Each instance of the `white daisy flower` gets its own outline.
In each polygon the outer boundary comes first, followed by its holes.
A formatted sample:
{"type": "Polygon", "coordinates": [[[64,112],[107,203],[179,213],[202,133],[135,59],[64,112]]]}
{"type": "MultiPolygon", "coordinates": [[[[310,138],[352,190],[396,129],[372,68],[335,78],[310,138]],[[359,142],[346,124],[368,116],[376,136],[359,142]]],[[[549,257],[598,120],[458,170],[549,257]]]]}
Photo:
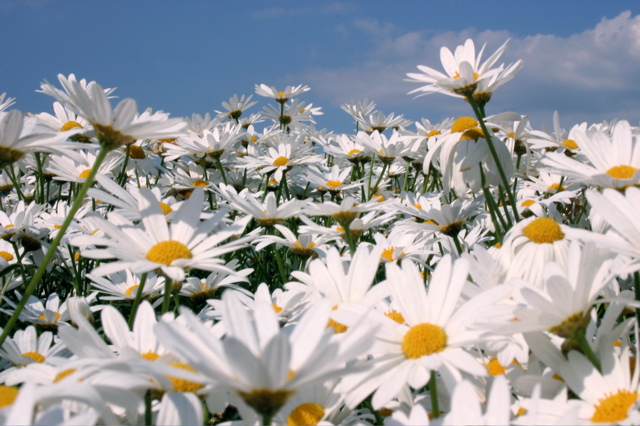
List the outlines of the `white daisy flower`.
{"type": "Polygon", "coordinates": [[[252,239],[254,235],[248,235],[226,244],[220,245],[224,241],[242,232],[249,218],[239,220],[228,226],[222,224],[227,211],[220,211],[209,219],[201,223],[200,218],[205,194],[202,189],[196,188],[187,201],[182,204],[169,225],[154,195],[147,188],[140,188],[140,211],[142,215],[141,224],[136,225],[116,213],[112,213],[107,220],[99,218],[95,219],[104,233],[104,237],[82,236],[73,239],[72,244],[80,246],[94,245],[106,247],[101,249],[82,249],[83,257],[102,259],[117,259],[113,262],[104,262],[91,273],[95,275],[106,275],[130,268],[133,273],[156,271],[175,281],[180,282],[184,280],[186,270],[194,268],[212,271],[217,270],[228,271],[219,255],[236,250],[252,239]]]}

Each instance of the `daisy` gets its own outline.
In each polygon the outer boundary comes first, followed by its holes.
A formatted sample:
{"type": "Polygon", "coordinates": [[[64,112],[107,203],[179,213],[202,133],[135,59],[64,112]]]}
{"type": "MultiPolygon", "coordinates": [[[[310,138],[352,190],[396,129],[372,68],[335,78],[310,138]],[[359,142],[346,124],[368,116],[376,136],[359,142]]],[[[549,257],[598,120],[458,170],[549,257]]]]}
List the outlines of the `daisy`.
{"type": "MultiPolygon", "coordinates": [[[[406,74],[409,78],[407,81],[427,84],[408,93],[421,93],[419,96],[437,92],[457,97],[467,96],[472,94],[483,80],[492,78],[503,70],[503,64],[495,69],[494,66],[506,48],[508,41],[501,46],[485,61],[481,63],[481,58],[484,51],[484,45],[476,57],[474,42],[468,38],[462,46],[457,46],[453,54],[446,46],[441,48],[440,55],[445,74],[428,67],[419,64],[418,68],[423,74],[413,73],[406,74]]],[[[492,86],[496,87],[497,83],[494,79],[492,86]]],[[[503,78],[509,78],[510,74],[506,74],[503,78]]]]}
{"type": "Polygon", "coordinates": [[[637,219],[640,212],[640,189],[633,187],[628,187],[623,195],[617,190],[607,188],[601,193],[595,190],[587,190],[586,197],[594,211],[606,221],[612,229],[606,234],[601,234],[578,229],[573,230],[576,238],[588,241],[593,241],[625,256],[629,256],[633,259],[624,269],[628,272],[640,269],[640,227],[637,219]]]}
{"type": "Polygon", "coordinates": [[[92,126],[87,120],[73,112],[70,108],[64,106],[58,102],[54,102],[53,107],[56,116],[46,113],[41,113],[36,115],[38,122],[36,129],[40,129],[43,133],[47,133],[60,136],[62,140],[69,138],[74,141],[81,142],[89,142],[92,131],[92,126]]]}
{"type": "Polygon", "coordinates": [[[158,337],[173,351],[187,360],[201,375],[201,380],[231,392],[242,400],[263,418],[264,424],[270,424],[273,417],[294,394],[306,388],[349,373],[354,368],[346,366],[345,362],[366,351],[372,331],[365,327],[354,327],[349,338],[339,342],[331,339],[332,333],[326,329],[331,309],[329,302],[317,303],[306,312],[292,329],[283,332],[273,307],[269,304],[261,304],[249,313],[233,292],[225,292],[222,297],[225,304],[223,321],[228,334],[221,341],[191,313],[183,309],[182,313],[190,328],[182,326],[175,322],[170,323],[162,321],[157,326],[158,337]]]}
{"type": "Polygon", "coordinates": [[[527,342],[534,353],[557,374],[558,374],[579,399],[577,404],[579,408],[569,423],[576,424],[613,423],[635,424],[640,421],[640,412],[638,408],[639,388],[638,383],[640,371],[637,366],[637,360],[631,365],[631,355],[629,349],[625,350],[619,356],[609,349],[599,352],[602,368],[601,372],[583,355],[576,351],[570,351],[565,358],[557,348],[541,333],[525,334],[527,342]],[[629,368],[635,363],[635,369],[629,368]]]}
{"type": "Polygon", "coordinates": [[[306,178],[318,191],[322,193],[328,192],[335,194],[343,191],[347,191],[361,186],[363,183],[358,183],[348,182],[349,176],[352,172],[351,168],[344,168],[342,171],[338,165],[334,165],[330,170],[324,172],[315,168],[310,168],[307,173],[306,178]]]}
{"type": "Polygon", "coordinates": [[[240,142],[244,135],[241,131],[241,126],[236,124],[227,123],[223,126],[217,126],[211,130],[206,129],[198,133],[190,131],[184,136],[178,138],[175,144],[167,145],[167,150],[164,156],[166,161],[172,161],[183,156],[189,156],[193,158],[210,160],[221,157],[226,154],[227,156],[231,153],[237,151],[240,142]]]}
{"type": "Polygon", "coordinates": [[[230,273],[223,271],[214,271],[205,278],[202,279],[194,277],[188,277],[180,290],[179,294],[185,296],[189,297],[193,300],[198,301],[205,301],[213,298],[218,291],[223,288],[231,288],[235,290],[244,292],[244,289],[234,284],[235,283],[243,282],[248,283],[249,281],[248,277],[254,270],[249,268],[236,271],[239,264],[238,259],[234,259],[224,265],[226,269],[234,272],[230,273]]]}
{"type": "Polygon", "coordinates": [[[6,94],[7,93],[3,93],[1,94],[0,95],[0,112],[4,111],[5,110],[11,106],[15,104],[15,98],[10,98],[10,97],[5,100],[6,94]]]}
{"type": "Polygon", "coordinates": [[[566,269],[561,268],[555,263],[549,262],[544,267],[544,287],[540,289],[526,285],[519,289],[520,300],[525,306],[520,305],[514,311],[514,316],[520,320],[511,323],[507,328],[512,332],[549,331],[563,337],[571,337],[580,332],[584,332],[591,317],[591,309],[601,295],[603,288],[609,284],[612,278],[610,271],[612,264],[612,256],[608,250],[598,249],[592,242],[581,249],[579,241],[572,241],[568,251],[566,269]]]}
{"type": "Polygon", "coordinates": [[[575,141],[581,152],[586,158],[588,162],[582,162],[557,152],[548,152],[541,161],[552,173],[556,173],[573,178],[576,182],[603,187],[622,189],[640,182],[640,144],[638,144],[638,136],[633,134],[628,121],[620,121],[614,127],[610,135],[601,130],[591,129],[575,132],[575,141]]]}
{"type": "Polygon", "coordinates": [[[14,110],[7,112],[0,112],[0,170],[24,158],[26,154],[36,152],[52,152],[62,154],[72,155],[70,149],[78,149],[83,146],[70,142],[63,142],[64,139],[54,138],[45,133],[34,133],[29,131],[25,132],[25,117],[19,110],[14,110]]]}
{"type": "MultiPolygon", "coordinates": [[[[37,336],[35,326],[29,326],[25,329],[16,331],[13,338],[7,338],[0,350],[0,357],[6,359],[16,366],[21,367],[34,363],[46,363],[49,358],[64,355],[65,345],[59,341],[54,344],[53,333],[49,331],[46,331],[37,336]]],[[[12,371],[12,369],[5,369],[0,375],[0,380],[12,371]]]]}
{"type": "MultiPolygon", "coordinates": [[[[91,281],[91,285],[95,291],[100,294],[100,300],[125,300],[133,302],[136,297],[138,289],[141,284],[141,277],[128,270],[124,270],[103,276],[99,276],[91,273],[85,275],[91,281]]],[[[158,297],[162,294],[165,284],[165,278],[154,275],[149,275],[144,283],[142,294],[142,299],[154,299],[158,297]]]]}
{"type": "Polygon", "coordinates": [[[50,95],[63,104],[68,106],[92,124],[96,135],[101,145],[109,149],[132,143],[139,139],[148,139],[169,138],[181,135],[186,123],[180,118],[169,119],[168,114],[162,113],[138,115],[136,101],[128,98],[121,101],[115,109],[111,106],[107,95],[100,85],[94,82],[84,86],[75,80],[75,76],[71,75],[67,80],[60,74],[59,80],[65,89],[66,93],[46,83],[41,86],[43,92],[50,95]]]}
{"type": "Polygon", "coordinates": [[[573,239],[572,234],[573,230],[549,217],[530,217],[516,224],[505,235],[499,254],[499,260],[508,266],[506,279],[513,277],[523,278],[534,286],[542,287],[543,281],[542,268],[547,262],[554,261],[562,267],[566,266],[570,241],[573,239]]]}
{"type": "Polygon", "coordinates": [[[162,210],[149,189],[141,188],[140,209],[142,216],[141,225],[135,225],[116,213],[111,213],[108,221],[100,218],[95,219],[105,233],[105,237],[83,236],[72,239],[72,244],[80,246],[94,245],[106,247],[101,249],[82,249],[83,257],[102,259],[118,259],[112,262],[104,262],[91,273],[101,276],[130,268],[133,273],[156,271],[175,281],[180,282],[184,280],[186,270],[194,268],[212,271],[216,270],[227,271],[223,264],[223,260],[218,258],[221,254],[236,250],[252,239],[254,235],[248,235],[223,245],[218,244],[242,232],[248,221],[243,219],[228,226],[221,224],[227,211],[221,211],[200,224],[200,216],[204,199],[203,189],[196,189],[176,213],[169,225],[162,210]]]}
{"type": "Polygon", "coordinates": [[[312,154],[313,147],[298,136],[285,134],[277,136],[269,146],[264,150],[257,148],[252,145],[248,146],[248,155],[239,160],[244,163],[238,167],[257,170],[262,174],[266,174],[275,172],[273,178],[280,183],[284,173],[290,171],[292,167],[319,162],[319,156],[312,154]]]}
{"type": "Polygon", "coordinates": [[[216,110],[217,118],[222,119],[234,120],[238,124],[239,119],[245,110],[249,108],[258,103],[257,101],[251,101],[253,95],[249,95],[245,100],[245,95],[242,95],[239,99],[237,94],[234,94],[229,100],[228,102],[222,102],[222,106],[227,110],[223,112],[216,110]]]}
{"type": "Polygon", "coordinates": [[[288,131],[298,129],[302,129],[307,126],[304,122],[316,123],[313,118],[313,115],[321,115],[323,114],[318,107],[314,108],[312,103],[307,105],[306,102],[295,99],[288,103],[284,104],[284,109],[281,111],[270,104],[264,108],[263,115],[266,119],[271,119],[274,123],[278,123],[281,128],[288,131]]]}
{"type": "Polygon", "coordinates": [[[256,244],[256,252],[272,244],[288,247],[290,252],[296,256],[303,258],[315,257],[320,256],[324,257],[325,251],[321,246],[325,243],[326,237],[302,233],[297,236],[288,228],[282,225],[277,224],[273,226],[286,238],[282,238],[274,235],[266,235],[259,237],[254,240],[256,244]]]}
{"type": "MultiPolygon", "coordinates": [[[[93,151],[79,152],[77,157],[73,159],[66,156],[51,155],[51,161],[46,171],[54,175],[54,180],[69,182],[84,183],[95,163],[97,156],[94,149],[93,151]]],[[[98,174],[109,175],[123,162],[125,156],[120,152],[114,151],[109,153],[100,165],[98,169],[98,174]]]]}
{"type": "Polygon", "coordinates": [[[228,204],[235,210],[253,216],[260,226],[269,227],[283,223],[285,219],[296,216],[301,212],[304,205],[301,201],[294,199],[286,201],[279,205],[274,192],[269,192],[263,202],[260,202],[255,195],[245,189],[238,195],[232,187],[226,187],[226,193],[232,196],[228,204]]]}
{"type": "Polygon", "coordinates": [[[356,118],[360,128],[367,133],[371,133],[377,130],[380,134],[381,133],[388,128],[392,128],[395,130],[409,126],[414,123],[410,120],[406,119],[401,115],[394,117],[393,112],[387,116],[380,111],[376,113],[358,116],[356,118]]]}
{"type": "Polygon", "coordinates": [[[398,394],[404,385],[408,384],[415,389],[421,389],[430,379],[430,373],[439,371],[450,390],[462,378],[461,371],[478,376],[486,376],[486,368],[466,349],[471,345],[487,339],[486,332],[471,325],[481,315],[485,318],[492,315],[488,307],[511,291],[506,285],[483,293],[466,302],[461,304],[460,296],[467,279],[469,264],[464,258],[453,262],[451,256],[445,256],[438,264],[428,284],[428,291],[418,268],[410,261],[404,260],[401,267],[394,263],[386,263],[387,280],[392,296],[392,301],[397,307],[399,315],[394,318],[381,315],[379,319],[381,327],[376,337],[378,341],[371,367],[359,377],[360,384],[350,380],[347,402],[349,406],[354,407],[375,389],[372,401],[373,409],[379,409],[398,394]]]}
{"type": "Polygon", "coordinates": [[[342,134],[329,139],[322,139],[317,141],[322,145],[324,152],[335,157],[345,159],[352,163],[357,164],[366,162],[370,160],[370,156],[364,151],[365,147],[354,137],[346,134],[342,134]]]}
{"type": "Polygon", "coordinates": [[[268,86],[264,84],[257,85],[257,83],[255,87],[256,92],[259,96],[268,97],[273,99],[277,101],[278,103],[283,104],[293,97],[303,93],[310,90],[310,87],[305,85],[291,86],[287,86],[284,91],[279,91],[273,86],[268,86]]]}

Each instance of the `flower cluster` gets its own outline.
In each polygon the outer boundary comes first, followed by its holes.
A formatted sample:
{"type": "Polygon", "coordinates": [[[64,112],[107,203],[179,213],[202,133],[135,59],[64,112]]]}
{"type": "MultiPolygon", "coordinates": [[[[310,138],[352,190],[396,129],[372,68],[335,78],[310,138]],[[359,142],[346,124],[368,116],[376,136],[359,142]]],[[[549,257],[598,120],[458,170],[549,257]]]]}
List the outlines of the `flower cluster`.
{"type": "Polygon", "coordinates": [[[342,105],[357,129],[350,135],[315,129],[321,109],[301,100],[310,87],[256,85],[256,94],[269,100],[260,112],[244,113],[258,104],[251,95],[233,96],[215,113],[175,119],[163,111],[138,111],[136,101],[126,98],[112,108],[112,90],[71,75],[58,77],[61,88],[43,82],[40,91],[54,98],[53,113],[26,115],[12,108],[14,100],[0,95],[0,326],[0,422],[7,424],[256,424],[279,425],[386,424],[640,424],[640,369],[638,321],[640,314],[640,130],[625,121],[580,124],[564,130],[556,113],[553,132],[531,128],[527,116],[512,112],[488,116],[485,112],[496,89],[512,79],[523,63],[498,64],[507,42],[485,61],[469,39],[460,47],[440,51],[444,73],[423,65],[408,77],[422,85],[413,93],[442,93],[464,99],[472,111],[437,123],[407,120],[403,115],[378,111],[375,103],[365,100],[342,105]]]}

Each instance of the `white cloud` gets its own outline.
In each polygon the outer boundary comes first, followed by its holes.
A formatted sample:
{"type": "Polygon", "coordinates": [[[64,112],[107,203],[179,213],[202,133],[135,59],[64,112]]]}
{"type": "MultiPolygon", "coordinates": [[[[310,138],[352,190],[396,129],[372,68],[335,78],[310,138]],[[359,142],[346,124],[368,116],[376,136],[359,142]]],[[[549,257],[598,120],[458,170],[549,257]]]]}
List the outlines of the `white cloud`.
{"type": "Polygon", "coordinates": [[[535,127],[543,122],[550,123],[553,110],[559,110],[564,127],[581,121],[596,122],[615,118],[628,119],[636,125],[640,113],[640,16],[633,16],[628,11],[610,19],[604,18],[591,29],[566,37],[539,34],[522,38],[514,37],[506,31],[477,31],[471,28],[459,33],[450,32],[436,33],[424,31],[402,33],[392,24],[364,18],[356,19],[349,31],[359,31],[369,38],[369,47],[365,54],[366,61],[332,69],[316,69],[308,71],[299,76],[300,80],[310,85],[319,96],[332,105],[339,105],[352,99],[372,99],[386,112],[406,113],[413,119],[433,114],[435,119],[468,113],[466,104],[459,100],[442,99],[444,95],[435,94],[415,100],[406,93],[418,86],[403,81],[407,72],[416,72],[419,64],[442,70],[439,57],[441,45],[453,49],[469,38],[473,39],[478,49],[486,42],[485,58],[507,39],[512,38],[500,62],[511,63],[518,59],[524,59],[524,68],[515,78],[497,91],[488,107],[489,114],[510,110],[530,115],[535,127]]]}

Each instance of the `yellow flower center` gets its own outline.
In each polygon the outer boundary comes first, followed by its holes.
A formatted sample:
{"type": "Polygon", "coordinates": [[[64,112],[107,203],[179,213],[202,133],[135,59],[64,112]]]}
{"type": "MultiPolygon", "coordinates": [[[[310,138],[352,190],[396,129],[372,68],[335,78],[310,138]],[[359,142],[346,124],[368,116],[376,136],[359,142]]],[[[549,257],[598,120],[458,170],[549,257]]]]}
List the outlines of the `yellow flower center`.
{"type": "Polygon", "coordinates": [[[521,204],[522,207],[528,207],[534,204],[535,204],[536,201],[532,199],[527,199],[529,200],[524,200],[521,204]]]}
{"type": "Polygon", "coordinates": [[[22,354],[22,356],[25,356],[32,359],[33,360],[37,363],[42,363],[45,361],[45,357],[36,351],[34,352],[27,352],[22,354]]]}
{"type": "Polygon", "coordinates": [[[192,259],[192,254],[188,247],[179,241],[171,240],[165,240],[167,241],[162,241],[154,245],[148,252],[146,258],[152,262],[159,263],[166,265],[171,265],[172,262],[177,259],[192,259]]]}
{"type": "Polygon", "coordinates": [[[278,313],[282,312],[283,308],[274,303],[272,303],[272,306],[274,310],[274,312],[278,314],[278,313]]]}
{"type": "Polygon", "coordinates": [[[389,262],[394,261],[393,255],[396,248],[395,246],[391,246],[387,248],[383,250],[383,251],[381,254],[381,258],[383,258],[389,261],[389,262]]]}
{"type": "Polygon", "coordinates": [[[390,310],[390,311],[383,314],[396,322],[401,324],[405,322],[403,315],[399,312],[395,310],[390,310]]]}
{"type": "Polygon", "coordinates": [[[136,285],[128,287],[124,293],[126,295],[129,297],[133,297],[133,293],[139,288],[139,285],[136,285]]]}
{"type": "Polygon", "coordinates": [[[198,179],[192,182],[192,186],[201,187],[203,188],[207,186],[207,182],[201,179],[198,179]]]}
{"type": "Polygon", "coordinates": [[[146,157],[146,153],[145,153],[144,149],[137,145],[129,145],[129,154],[130,158],[135,159],[145,159],[146,157]]]}
{"type": "Polygon", "coordinates": [[[334,189],[335,189],[342,185],[342,182],[334,180],[330,180],[326,182],[325,185],[334,189]]]}
{"type": "Polygon", "coordinates": [[[65,378],[77,371],[76,369],[66,369],[57,374],[53,381],[53,383],[57,383],[61,381],[65,378]]]}
{"type": "Polygon", "coordinates": [[[384,417],[388,417],[392,415],[393,413],[394,412],[390,409],[386,408],[382,408],[379,410],[379,414],[384,417]]]}
{"type": "MultiPolygon", "coordinates": [[[[54,312],[55,316],[55,320],[53,321],[54,323],[58,321],[60,319],[61,315],[60,313],[56,312],[54,312]]],[[[39,319],[45,321],[46,319],[45,314],[43,313],[38,316],[39,319]]]]}
{"type": "Polygon", "coordinates": [[[287,418],[287,426],[306,425],[317,425],[324,415],[325,411],[321,405],[309,402],[300,405],[293,409],[287,418]]]}
{"type": "Polygon", "coordinates": [[[438,130],[434,130],[436,129],[429,131],[426,136],[428,137],[437,136],[435,135],[439,135],[442,133],[438,130]]]}
{"type": "Polygon", "coordinates": [[[541,217],[534,220],[525,227],[522,233],[533,242],[538,244],[547,243],[552,243],[559,240],[562,240],[565,236],[557,222],[550,218],[541,217]]]}
{"type": "Polygon", "coordinates": [[[75,121],[67,121],[60,129],[61,132],[67,131],[73,128],[75,128],[77,127],[82,129],[83,127],[81,124],[75,121]]]}
{"type": "MultiPolygon", "coordinates": [[[[455,79],[461,78],[459,72],[456,71],[452,78],[455,79]]],[[[474,75],[474,81],[475,81],[479,78],[479,74],[475,72],[474,71],[473,77],[474,75]]]]}
{"type": "Polygon", "coordinates": [[[377,193],[371,197],[377,202],[382,202],[386,200],[386,197],[382,194],[377,193]]]}
{"type": "Polygon", "coordinates": [[[156,361],[159,357],[160,359],[160,355],[154,352],[147,352],[142,354],[141,353],[141,357],[149,361],[156,361]]]}
{"type": "Polygon", "coordinates": [[[492,358],[487,364],[487,368],[490,374],[495,377],[496,376],[501,375],[505,373],[506,369],[505,367],[501,365],[497,358],[492,358]]]}
{"type": "MultiPolygon", "coordinates": [[[[168,376],[169,380],[171,381],[176,392],[195,392],[204,387],[204,385],[199,383],[194,382],[173,376],[168,376]]],[[[179,362],[169,363],[170,366],[191,372],[196,372],[196,370],[188,364],[179,362]]]]}
{"type": "Polygon", "coordinates": [[[477,128],[468,129],[463,132],[459,139],[460,141],[465,140],[472,140],[476,141],[480,138],[484,137],[483,133],[481,129],[476,127],[477,128]]]}
{"type": "Polygon", "coordinates": [[[163,202],[160,202],[159,204],[164,215],[167,215],[173,212],[173,211],[172,207],[167,204],[163,202]]]}
{"type": "Polygon", "coordinates": [[[402,349],[406,357],[411,359],[415,359],[435,353],[440,352],[445,349],[447,342],[447,336],[443,329],[436,325],[428,323],[421,323],[410,328],[404,336],[402,344],[402,349]]]}
{"type": "Polygon", "coordinates": [[[0,258],[2,258],[7,261],[9,261],[13,260],[14,256],[10,253],[5,251],[0,251],[0,258]]]}
{"type": "Polygon", "coordinates": [[[606,394],[604,398],[599,399],[598,403],[595,407],[595,412],[590,420],[594,423],[614,423],[626,419],[629,408],[635,403],[638,397],[638,393],[625,390],[618,390],[617,394],[606,394]]]}
{"type": "Polygon", "coordinates": [[[612,177],[618,179],[629,179],[639,170],[629,165],[618,165],[620,166],[615,166],[609,169],[606,173],[612,177]]]}
{"type": "Polygon", "coordinates": [[[282,167],[286,165],[290,161],[287,157],[281,156],[280,156],[273,161],[273,165],[277,167],[282,167]]]}
{"type": "Polygon", "coordinates": [[[567,188],[564,186],[560,186],[560,184],[558,183],[554,183],[548,187],[548,190],[554,190],[558,192],[563,191],[567,188]]]}
{"type": "Polygon", "coordinates": [[[90,169],[87,169],[83,171],[77,176],[84,179],[88,178],[89,175],[91,171],[90,169]]]}
{"type": "MultiPolygon", "coordinates": [[[[327,328],[333,327],[334,329],[334,333],[337,334],[345,332],[349,328],[345,325],[340,323],[333,320],[334,319],[329,319],[329,321],[327,325],[327,328]]],[[[339,305],[334,305],[331,310],[337,310],[338,306],[339,305]]]]}
{"type": "Polygon", "coordinates": [[[4,408],[13,404],[19,392],[18,388],[2,385],[0,385],[0,408],[4,408]]]}
{"type": "Polygon", "coordinates": [[[348,156],[352,156],[361,152],[361,150],[357,149],[353,149],[347,153],[348,156]]]}
{"type": "Polygon", "coordinates": [[[561,143],[561,145],[569,149],[573,150],[578,149],[578,145],[577,144],[574,140],[570,139],[567,139],[561,143]]]}
{"type": "Polygon", "coordinates": [[[479,124],[477,120],[471,117],[466,116],[462,116],[455,120],[451,128],[451,132],[455,133],[460,132],[477,127],[479,124]]]}
{"type": "Polygon", "coordinates": [[[316,252],[312,249],[315,247],[315,243],[311,242],[307,247],[303,247],[300,242],[297,239],[294,243],[294,246],[290,247],[291,252],[295,255],[306,257],[311,256],[316,252]]]}

